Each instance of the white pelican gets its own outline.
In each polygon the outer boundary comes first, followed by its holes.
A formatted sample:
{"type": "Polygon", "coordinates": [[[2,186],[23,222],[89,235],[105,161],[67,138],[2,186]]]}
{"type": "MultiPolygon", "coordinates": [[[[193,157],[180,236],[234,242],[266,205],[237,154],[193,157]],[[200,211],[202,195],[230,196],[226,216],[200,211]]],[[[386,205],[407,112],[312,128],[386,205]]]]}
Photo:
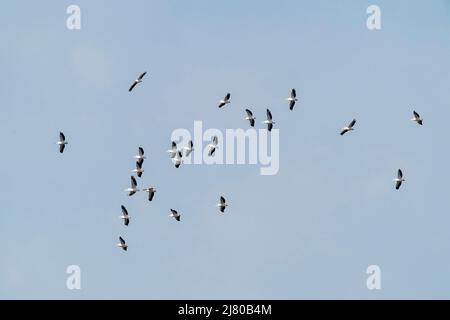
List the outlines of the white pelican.
{"type": "Polygon", "coordinates": [[[59,145],[59,149],[60,153],[63,153],[65,148],[65,145],[69,143],[65,140],[65,136],[62,131],[61,133],[60,131],[59,136],[59,141],[56,143],[59,145]]]}
{"type": "Polygon", "coordinates": [[[213,156],[213,155],[215,151],[217,147],[218,149],[218,138],[219,137],[215,136],[212,138],[212,142],[207,146],[209,150],[208,151],[208,156],[213,156]]]}
{"type": "Polygon", "coordinates": [[[395,188],[398,190],[402,184],[405,180],[403,177],[403,174],[401,169],[398,169],[397,177],[394,179],[393,180],[395,183],[395,188]]]}
{"type": "Polygon", "coordinates": [[[128,226],[130,220],[128,212],[124,205],[121,206],[122,211],[122,215],[119,217],[124,221],[124,225],[127,226],[128,226]]]}
{"type": "Polygon", "coordinates": [[[292,89],[290,95],[286,100],[289,101],[289,105],[290,111],[291,109],[292,111],[295,104],[297,100],[298,102],[298,99],[296,97],[296,90],[294,89],[292,89]]]}
{"type": "Polygon", "coordinates": [[[249,109],[245,109],[245,110],[247,114],[247,115],[244,119],[244,120],[248,120],[250,123],[251,127],[254,127],[255,123],[255,119],[256,119],[253,115],[253,114],[249,109]]]}
{"type": "MultiPolygon", "coordinates": [[[[136,173],[136,174],[139,178],[141,177],[143,172],[144,172],[144,168],[143,170],[142,165],[140,161],[137,161],[136,164],[136,168],[131,171],[131,172],[136,173]]],[[[143,161],[142,159],[141,161],[143,161]]]]}
{"type": "Polygon", "coordinates": [[[116,245],[119,247],[126,251],[127,251],[128,246],[125,241],[122,237],[119,237],[119,241],[121,241],[116,245]]]}
{"type": "Polygon", "coordinates": [[[170,215],[169,213],[169,217],[173,217],[174,218],[178,221],[180,221],[181,217],[181,216],[176,210],[172,209],[170,209],[171,213],[170,215]]]}
{"type": "Polygon", "coordinates": [[[137,189],[137,184],[136,180],[134,176],[131,176],[131,187],[124,190],[124,191],[129,192],[129,196],[131,196],[135,194],[135,193],[139,191],[139,189],[137,189]]]}
{"type": "Polygon", "coordinates": [[[215,206],[218,207],[221,212],[223,213],[225,209],[228,205],[228,203],[227,205],[225,199],[222,195],[219,200],[219,203],[215,206]]]}
{"type": "Polygon", "coordinates": [[[176,156],[177,152],[177,146],[175,142],[173,140],[172,142],[171,149],[167,150],[167,153],[169,153],[170,158],[174,158],[176,156]]]}
{"type": "Polygon", "coordinates": [[[411,120],[415,122],[420,125],[423,125],[423,120],[420,116],[416,111],[413,111],[413,118],[411,120]]]}
{"type": "Polygon", "coordinates": [[[351,123],[348,126],[344,127],[340,133],[341,136],[348,132],[349,131],[350,131],[354,130],[353,126],[355,125],[356,121],[354,118],[351,123]]]}
{"type": "Polygon", "coordinates": [[[267,120],[263,121],[264,124],[267,124],[268,131],[270,132],[274,126],[272,125],[276,123],[272,120],[272,115],[269,109],[267,109],[266,112],[267,116],[267,120]]]}
{"type": "Polygon", "coordinates": [[[176,168],[178,168],[183,161],[182,156],[182,155],[181,151],[178,151],[176,155],[173,159],[173,161],[175,165],[176,168]]]}
{"type": "Polygon", "coordinates": [[[138,151],[138,155],[135,155],[134,157],[140,164],[141,166],[143,163],[145,158],[146,160],[146,157],[144,155],[144,149],[141,147],[139,147],[138,151]]]}
{"type": "Polygon", "coordinates": [[[220,99],[219,106],[217,107],[221,108],[227,104],[230,103],[230,97],[231,97],[230,93],[227,93],[225,97],[221,100],[220,99]]]}
{"type": "Polygon", "coordinates": [[[186,146],[183,148],[185,151],[185,157],[188,157],[191,153],[193,150],[194,152],[193,143],[191,139],[188,143],[188,146],[186,146]]]}
{"type": "Polygon", "coordinates": [[[153,198],[156,191],[157,190],[153,187],[148,187],[150,188],[146,188],[141,191],[148,192],[149,194],[148,200],[151,201],[152,201],[153,198]]]}
{"type": "Polygon", "coordinates": [[[143,81],[143,77],[145,76],[147,72],[142,73],[135,81],[134,79],[134,81],[129,89],[129,92],[131,92],[137,84],[141,83],[143,81]]]}

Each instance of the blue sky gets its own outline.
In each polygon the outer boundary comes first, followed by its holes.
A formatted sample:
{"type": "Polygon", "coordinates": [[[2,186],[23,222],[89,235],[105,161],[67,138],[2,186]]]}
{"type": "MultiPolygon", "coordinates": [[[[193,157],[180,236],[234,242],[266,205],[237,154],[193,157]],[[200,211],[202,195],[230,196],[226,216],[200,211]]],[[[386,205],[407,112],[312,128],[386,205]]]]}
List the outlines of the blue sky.
{"type": "Polygon", "coordinates": [[[450,116],[450,2],[442,0],[425,1],[126,1],[79,1],[5,1],[0,12],[2,48],[0,55],[0,138],[2,150],[0,235],[3,246],[0,261],[0,298],[70,299],[93,298],[207,299],[414,298],[448,298],[450,283],[450,221],[448,123],[450,116]],[[258,166],[184,166],[175,170],[166,153],[174,128],[193,129],[194,120],[202,120],[204,128],[247,128],[243,110],[249,105],[260,122],[269,106],[280,130],[280,170],[276,176],[260,176],[258,166]],[[158,192],[150,204],[142,193],[130,198],[125,193],[137,147],[143,145],[147,154],[143,185],[156,185],[158,192]],[[370,32],[366,27],[366,8],[373,3],[381,6],[382,30],[370,32]],[[381,266],[382,291],[369,291],[366,287],[366,267],[372,264],[381,266]],[[71,31],[66,28],[66,9],[71,3],[81,6],[82,30],[71,31]],[[67,290],[65,267],[73,264],[81,266],[82,290],[67,290]],[[284,100],[293,86],[298,90],[299,103],[291,113],[284,100]],[[398,192],[391,183],[398,168],[403,168],[407,182],[398,192]],[[62,157],[54,143],[62,129],[70,143],[62,157]],[[144,83],[129,95],[129,84],[141,71],[149,71],[144,83]],[[231,204],[225,215],[218,215],[214,205],[222,194],[231,204]],[[341,138],[338,131],[354,117],[358,120],[355,131],[341,138]],[[123,203],[133,217],[127,229],[118,218],[123,203]],[[230,91],[234,102],[222,110],[217,110],[217,101],[230,91]],[[425,118],[423,128],[409,121],[414,108],[425,118]],[[167,217],[170,207],[183,213],[182,224],[167,217]],[[124,253],[115,246],[120,235],[129,242],[130,250],[124,253]]]}

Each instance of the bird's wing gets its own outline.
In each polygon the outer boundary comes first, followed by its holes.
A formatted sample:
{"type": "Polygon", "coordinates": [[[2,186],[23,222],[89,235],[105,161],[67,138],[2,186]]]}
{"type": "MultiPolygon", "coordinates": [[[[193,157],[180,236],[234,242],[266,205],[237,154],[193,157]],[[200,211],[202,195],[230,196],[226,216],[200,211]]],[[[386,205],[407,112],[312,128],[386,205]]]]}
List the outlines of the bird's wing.
{"type": "Polygon", "coordinates": [[[268,120],[272,120],[272,115],[269,109],[266,110],[267,118],[268,120]]]}
{"type": "Polygon", "coordinates": [[[413,111],[413,114],[416,119],[419,119],[420,117],[420,115],[415,111],[413,111]]]}
{"type": "Polygon", "coordinates": [[[63,132],[61,132],[59,133],[60,139],[61,142],[65,141],[65,136],[63,132]]]}
{"type": "Polygon", "coordinates": [[[212,140],[212,141],[214,145],[218,145],[218,137],[216,136],[214,136],[212,140]]]}
{"type": "Polygon", "coordinates": [[[141,147],[139,147],[139,155],[142,156],[144,155],[144,149],[141,147]]]}
{"type": "Polygon", "coordinates": [[[128,216],[128,212],[126,208],[124,208],[126,207],[122,205],[121,208],[124,215],[124,216],[128,216]]]}
{"type": "Polygon", "coordinates": [[[401,178],[399,179],[403,178],[403,174],[401,169],[398,169],[398,178],[401,178]]]}
{"type": "Polygon", "coordinates": [[[224,99],[226,101],[228,101],[230,98],[231,97],[230,93],[227,93],[224,99]]]}
{"type": "Polygon", "coordinates": [[[124,219],[124,225],[127,226],[129,225],[129,220],[130,222],[129,218],[125,218],[127,219],[124,219]]]}
{"type": "Polygon", "coordinates": [[[296,90],[293,88],[291,92],[291,96],[292,98],[296,98],[296,90]]]}
{"type": "Polygon", "coordinates": [[[255,124],[255,120],[253,119],[248,120],[250,121],[250,124],[253,128],[255,124]]]}
{"type": "Polygon", "coordinates": [[[176,142],[172,141],[172,150],[176,149],[177,147],[177,146],[176,142]]]}
{"type": "Polygon", "coordinates": [[[340,133],[341,136],[345,134],[348,130],[347,129],[343,129],[340,133]]]}
{"type": "Polygon", "coordinates": [[[220,202],[221,204],[225,204],[225,199],[222,195],[220,198],[220,202]]]}
{"type": "Polygon", "coordinates": [[[132,91],[137,84],[137,83],[135,80],[131,86],[130,85],[129,92],[131,92],[132,91]]]}
{"type": "Polygon", "coordinates": [[[61,144],[59,149],[60,153],[63,153],[64,149],[65,149],[65,145],[63,144],[61,144]]]}
{"type": "Polygon", "coordinates": [[[222,212],[224,212],[225,208],[224,206],[223,206],[218,209],[222,212]]]}
{"type": "Polygon", "coordinates": [[[289,102],[289,106],[290,110],[293,110],[293,108],[295,104],[295,100],[293,100],[289,102]]]}
{"type": "Polygon", "coordinates": [[[142,80],[144,76],[145,76],[147,72],[142,73],[139,77],[138,80],[142,80]]]}
{"type": "Polygon", "coordinates": [[[209,152],[208,150],[208,155],[211,156],[215,153],[215,148],[213,147],[214,148],[210,148],[209,152]]]}
{"type": "Polygon", "coordinates": [[[191,149],[193,148],[193,142],[191,139],[188,144],[191,149]]]}
{"type": "Polygon", "coordinates": [[[125,243],[124,239],[121,237],[119,237],[119,240],[122,245],[126,244],[125,243]]]}
{"type": "Polygon", "coordinates": [[[396,184],[395,188],[398,190],[400,187],[402,183],[401,181],[397,181],[396,184]]]}
{"type": "Polygon", "coordinates": [[[149,193],[149,197],[148,200],[151,201],[152,201],[152,200],[154,196],[154,192],[150,191],[149,193]]]}
{"type": "Polygon", "coordinates": [[[353,119],[351,123],[349,124],[349,128],[351,128],[355,125],[356,121],[356,119],[353,119]]]}
{"type": "Polygon", "coordinates": [[[137,184],[135,177],[131,176],[131,187],[134,188],[138,185],[137,184]]]}
{"type": "Polygon", "coordinates": [[[273,128],[273,124],[271,123],[269,123],[268,126],[268,131],[270,132],[272,129],[273,128]]]}
{"type": "Polygon", "coordinates": [[[252,112],[248,109],[245,109],[246,112],[248,117],[252,117],[253,116],[252,112]]]}
{"type": "Polygon", "coordinates": [[[170,209],[171,213],[174,215],[178,215],[178,212],[176,210],[172,209],[170,209]]]}

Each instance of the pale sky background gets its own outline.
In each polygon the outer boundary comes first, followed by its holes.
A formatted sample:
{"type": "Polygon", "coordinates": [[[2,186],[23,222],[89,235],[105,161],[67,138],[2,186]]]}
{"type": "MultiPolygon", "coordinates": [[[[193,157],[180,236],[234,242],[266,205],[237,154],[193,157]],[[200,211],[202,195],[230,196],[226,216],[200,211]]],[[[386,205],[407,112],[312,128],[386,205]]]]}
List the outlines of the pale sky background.
{"type": "Polygon", "coordinates": [[[122,298],[189,299],[432,298],[450,298],[450,154],[448,145],[450,112],[450,0],[423,1],[296,1],[23,1],[2,1],[0,13],[0,67],[1,215],[0,298],[67,299],[122,298]],[[259,128],[269,106],[280,131],[280,170],[276,176],[260,176],[258,166],[183,166],[176,170],[166,155],[173,129],[193,127],[194,120],[202,120],[205,128],[248,128],[243,118],[245,106],[254,110],[259,128]],[[143,193],[130,198],[122,190],[128,187],[136,147],[143,146],[147,153],[141,185],[156,185],[158,192],[150,204],[143,193]],[[72,3],[82,7],[82,30],[72,32],[66,28],[66,9],[72,3]],[[366,8],[375,3],[382,9],[382,31],[369,31],[366,27],[366,8]],[[373,263],[382,269],[382,291],[369,291],[366,287],[366,268],[373,263]],[[81,291],[66,289],[66,266],[74,264],[81,266],[81,291]],[[284,99],[295,86],[301,101],[291,113],[284,99]],[[403,169],[407,181],[398,192],[391,183],[399,167],[403,169]],[[129,83],[144,70],[149,72],[143,84],[129,95],[129,83]],[[55,144],[61,129],[70,143],[61,157],[55,144]],[[222,194],[230,203],[225,215],[219,215],[214,205],[222,194]],[[338,131],[352,119],[357,118],[356,130],[341,138],[338,131]],[[133,217],[127,229],[118,217],[123,203],[133,217]],[[217,101],[230,91],[234,102],[221,110],[217,109],[217,101]],[[423,128],[410,121],[414,108],[425,118],[423,128]],[[166,216],[171,207],[183,213],[181,224],[166,216]],[[128,253],[115,247],[120,234],[128,241],[128,253]]]}

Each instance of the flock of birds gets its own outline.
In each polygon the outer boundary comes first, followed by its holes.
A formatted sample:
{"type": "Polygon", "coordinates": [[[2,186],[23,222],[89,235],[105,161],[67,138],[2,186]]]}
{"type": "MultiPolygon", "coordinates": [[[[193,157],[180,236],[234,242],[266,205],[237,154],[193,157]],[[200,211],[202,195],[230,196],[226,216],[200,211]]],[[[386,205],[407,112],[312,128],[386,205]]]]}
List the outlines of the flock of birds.
{"type": "MultiPolygon", "coordinates": [[[[185,147],[178,149],[176,142],[172,141],[171,147],[167,152],[177,169],[183,162],[183,155],[182,151],[184,151],[184,157],[188,157],[195,148],[191,139],[185,147]]],[[[134,156],[136,163],[136,168],[131,171],[140,179],[144,171],[143,166],[145,158],[143,147],[138,147],[138,154],[134,156]]],[[[131,184],[129,188],[125,189],[129,196],[132,196],[139,191],[136,178],[131,175],[131,184]]],[[[267,125],[267,130],[271,131],[275,123],[270,110],[266,108],[266,117],[268,118],[261,123],[267,125]]],[[[63,132],[60,132],[57,144],[59,147],[59,153],[63,153],[68,142],[63,132]]],[[[217,136],[214,136],[210,144],[208,144],[208,156],[213,156],[219,144],[217,136]]],[[[296,90],[292,89],[288,98],[286,98],[289,104],[289,109],[292,110],[298,100],[296,90]]],[[[405,180],[401,169],[398,168],[397,175],[393,180],[395,184],[397,191],[405,180]]],[[[121,205],[122,214],[119,218],[123,220],[123,225],[128,226],[130,222],[130,216],[126,207],[121,205]]],[[[353,119],[349,124],[341,129],[340,135],[342,136],[353,130],[357,119],[353,119]]],[[[251,127],[254,127],[256,119],[253,114],[249,109],[245,109],[246,115],[245,120],[249,121],[251,127]]],[[[219,201],[216,206],[222,214],[228,205],[224,197],[220,196],[219,201]]],[[[133,82],[128,91],[131,92],[138,84],[142,83],[147,72],[144,72],[133,82]]],[[[218,108],[222,108],[231,102],[231,94],[227,93],[224,98],[219,101],[218,108]]],[[[152,201],[156,191],[156,187],[148,187],[141,190],[148,193],[148,201],[152,201]]],[[[170,209],[169,217],[173,218],[177,221],[181,221],[181,215],[176,209],[170,209]]],[[[419,125],[423,125],[423,120],[417,112],[413,110],[413,117],[411,120],[419,125]]],[[[120,236],[117,246],[127,251],[128,246],[125,240],[120,236]]]]}

